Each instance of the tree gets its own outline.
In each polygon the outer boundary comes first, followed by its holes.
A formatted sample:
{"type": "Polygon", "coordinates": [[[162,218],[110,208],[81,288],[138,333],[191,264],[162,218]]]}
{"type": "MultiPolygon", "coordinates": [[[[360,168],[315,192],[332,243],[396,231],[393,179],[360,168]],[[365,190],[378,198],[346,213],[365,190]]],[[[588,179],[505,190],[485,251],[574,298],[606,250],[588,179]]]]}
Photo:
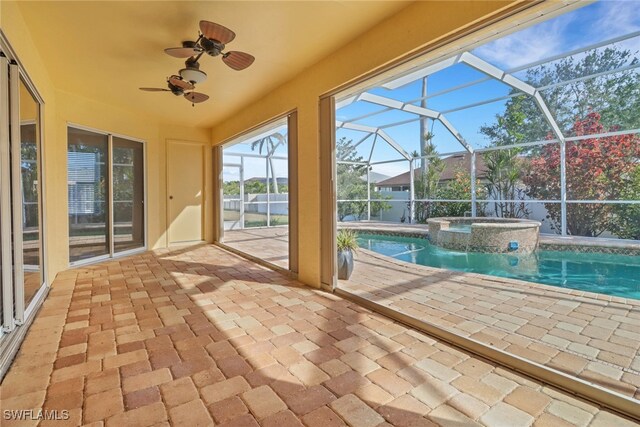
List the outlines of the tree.
{"type": "Polygon", "coordinates": [[[502,218],[521,218],[529,216],[529,212],[524,201],[527,196],[521,182],[521,172],[527,168],[527,161],[519,155],[523,149],[515,148],[490,151],[483,154],[486,169],[485,174],[486,183],[483,185],[488,199],[493,201],[493,207],[495,215],[502,218]]]}
{"type": "MultiPolygon", "coordinates": [[[[244,181],[244,190],[245,194],[266,194],[267,190],[266,184],[257,180],[251,180],[247,181],[244,181]]],[[[223,183],[223,194],[228,195],[233,195],[240,196],[240,181],[228,181],[223,183]]],[[[282,193],[288,193],[288,185],[284,184],[278,184],[279,191],[282,193]]]]}
{"type": "MultiPolygon", "coordinates": [[[[599,111],[604,128],[634,129],[640,127],[640,76],[634,69],[579,80],[587,76],[635,65],[640,61],[632,51],[613,48],[607,48],[603,50],[592,50],[580,58],[569,57],[527,70],[524,81],[534,87],[541,88],[553,85],[540,92],[551,113],[561,129],[568,137],[576,120],[586,117],[592,111],[599,111]]],[[[513,89],[511,93],[512,97],[506,104],[505,112],[497,116],[495,125],[481,127],[481,132],[488,136],[495,145],[503,145],[544,140],[550,131],[550,126],[533,98],[513,89]]]]}
{"type": "Polygon", "coordinates": [[[23,201],[23,224],[25,229],[32,228],[37,228],[39,223],[39,202],[38,179],[37,146],[35,142],[21,142],[21,174],[22,184],[21,182],[23,201]]]}
{"type": "Polygon", "coordinates": [[[274,132],[274,133],[252,142],[251,149],[253,152],[257,148],[260,155],[265,149],[271,172],[271,177],[274,194],[279,194],[279,190],[272,156],[277,148],[282,145],[285,145],[287,141],[284,135],[278,132],[274,132]]]}
{"type": "MultiPolygon", "coordinates": [[[[520,148],[510,148],[510,149],[490,151],[482,154],[486,169],[484,189],[488,198],[494,200],[493,209],[496,216],[506,218],[515,218],[526,217],[529,213],[524,202],[526,195],[520,184],[521,171],[527,165],[520,153],[524,151],[520,148]],[[508,202],[502,200],[514,200],[508,202]]],[[[492,126],[482,126],[480,131],[491,139],[493,146],[510,146],[526,142],[528,138],[535,138],[531,134],[527,135],[536,124],[531,120],[532,114],[527,111],[531,108],[529,101],[526,96],[515,96],[508,101],[505,114],[497,116],[497,123],[492,126]]]]}
{"type": "MultiPolygon", "coordinates": [[[[623,200],[632,195],[638,185],[637,171],[640,163],[640,139],[637,135],[628,134],[597,138],[588,138],[566,145],[566,177],[567,195],[570,200],[623,200]]],[[[607,231],[624,230],[633,234],[625,225],[631,218],[623,218],[621,223],[621,210],[613,204],[585,203],[577,205],[570,203],[567,214],[567,232],[572,235],[596,237],[607,231]]],[[[540,150],[540,154],[531,159],[531,167],[523,179],[530,197],[544,200],[557,199],[560,192],[560,148],[558,144],[547,144],[540,150]]],[[[608,131],[601,122],[601,114],[591,111],[585,118],[574,122],[573,131],[577,136],[586,136],[608,131]]],[[[560,203],[545,203],[552,228],[559,230],[561,221],[560,203]]]]}
{"type": "MultiPolygon", "coordinates": [[[[612,230],[618,237],[628,239],[640,240],[640,204],[621,204],[613,206],[613,212],[616,219],[612,225],[612,230]]],[[[640,200],[640,166],[639,164],[631,174],[631,183],[623,191],[622,197],[626,200],[640,200]]]]}
{"type": "MultiPolygon", "coordinates": [[[[436,148],[432,141],[434,136],[432,133],[426,132],[423,138],[423,147],[422,156],[427,157],[421,159],[421,164],[418,173],[414,182],[414,194],[416,200],[425,199],[436,199],[441,176],[445,167],[444,161],[440,158],[436,148]]],[[[435,216],[433,211],[435,207],[435,202],[429,201],[415,201],[415,221],[418,223],[425,223],[428,218],[435,216]]],[[[412,154],[414,158],[420,157],[416,151],[412,154]]]]}
{"type": "MultiPolygon", "coordinates": [[[[337,163],[336,167],[337,175],[337,200],[348,200],[344,202],[338,202],[338,217],[341,222],[348,216],[352,216],[357,219],[361,219],[367,210],[367,198],[368,194],[366,177],[367,171],[367,167],[362,156],[358,156],[355,149],[352,144],[353,140],[348,140],[343,137],[336,142],[336,157],[338,161],[351,162],[347,164],[343,163],[337,163]]],[[[376,215],[383,210],[387,210],[391,208],[390,204],[385,201],[391,198],[374,190],[374,184],[371,184],[370,194],[372,199],[379,199],[371,202],[371,211],[372,215],[376,215]]]]}
{"type": "MultiPolygon", "coordinates": [[[[463,200],[471,198],[471,178],[469,173],[466,169],[460,168],[455,173],[453,179],[438,189],[437,194],[438,199],[451,200],[463,200]]],[[[472,201],[466,202],[434,202],[432,215],[436,217],[442,217],[455,216],[462,217],[472,210],[472,201]]],[[[476,190],[481,189],[480,185],[476,185],[476,190]]]]}
{"type": "MultiPolygon", "coordinates": [[[[587,51],[583,56],[566,58],[527,70],[524,81],[537,88],[543,88],[540,92],[552,115],[565,136],[591,134],[598,131],[640,128],[640,75],[633,69],[612,73],[608,72],[639,64],[636,52],[615,48],[587,51]]],[[[617,197],[628,199],[635,197],[631,185],[632,165],[637,165],[638,160],[615,158],[617,147],[626,147],[630,139],[637,141],[637,137],[627,135],[598,140],[590,139],[567,145],[567,173],[568,199],[613,200],[617,197]],[[600,172],[597,165],[586,159],[581,163],[582,156],[602,162],[604,173],[600,172]],[[613,150],[614,154],[602,155],[601,150],[613,150]],[[617,174],[622,181],[617,182],[612,179],[617,174]],[[604,195],[608,184],[611,194],[604,195]],[[598,179],[592,179],[597,173],[598,179]],[[624,187],[627,195],[622,193],[624,187]]],[[[518,180],[527,179],[525,193],[517,196],[524,198],[555,200],[560,199],[560,161],[558,144],[551,144],[540,147],[529,148],[528,153],[537,161],[526,164],[523,157],[524,149],[508,149],[505,154],[495,154],[495,159],[485,157],[489,169],[487,175],[489,180],[495,179],[491,167],[510,173],[501,173],[499,183],[508,189],[513,188],[510,183],[520,169],[518,180]]],[[[513,89],[504,113],[496,116],[496,124],[484,126],[480,130],[497,146],[551,139],[551,127],[533,98],[513,89]]],[[[584,235],[600,235],[605,229],[626,236],[635,235],[632,225],[624,216],[635,213],[632,205],[570,204],[567,218],[570,233],[584,235]]],[[[561,219],[560,203],[547,203],[546,207],[551,226],[559,231],[561,219]]],[[[486,187],[491,192],[500,193],[500,185],[486,187]]],[[[505,215],[518,214],[507,205],[505,215]]],[[[496,210],[503,210],[499,205],[496,210]]]]}

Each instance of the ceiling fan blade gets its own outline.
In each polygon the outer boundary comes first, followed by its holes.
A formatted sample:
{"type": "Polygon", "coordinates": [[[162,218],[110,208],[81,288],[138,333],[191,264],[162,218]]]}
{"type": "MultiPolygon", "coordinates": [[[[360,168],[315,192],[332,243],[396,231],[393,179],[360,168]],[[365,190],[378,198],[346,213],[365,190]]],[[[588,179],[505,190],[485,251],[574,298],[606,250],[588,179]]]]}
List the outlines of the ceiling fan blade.
{"type": "Polygon", "coordinates": [[[186,58],[197,55],[203,51],[199,48],[187,47],[178,47],[176,48],[168,48],[163,51],[169,55],[178,58],[186,58]]]}
{"type": "Polygon", "coordinates": [[[154,92],[169,91],[171,90],[159,88],[155,88],[141,87],[143,88],[138,88],[143,91],[154,92]]]}
{"type": "Polygon", "coordinates": [[[235,33],[229,29],[219,24],[214,23],[209,21],[201,20],[199,26],[202,33],[206,38],[216,40],[224,44],[231,42],[235,37],[235,33]]]}
{"type": "Polygon", "coordinates": [[[169,79],[169,83],[184,90],[191,90],[195,88],[195,86],[189,82],[185,81],[178,76],[173,75],[169,79]]]}
{"type": "Polygon", "coordinates": [[[250,66],[254,62],[255,58],[251,55],[243,52],[235,51],[231,51],[223,54],[222,60],[230,67],[235,70],[242,70],[250,66]]]}
{"type": "Polygon", "coordinates": [[[205,101],[209,99],[209,96],[205,94],[196,92],[191,92],[189,93],[185,93],[184,96],[186,99],[192,103],[200,103],[205,101]]]}

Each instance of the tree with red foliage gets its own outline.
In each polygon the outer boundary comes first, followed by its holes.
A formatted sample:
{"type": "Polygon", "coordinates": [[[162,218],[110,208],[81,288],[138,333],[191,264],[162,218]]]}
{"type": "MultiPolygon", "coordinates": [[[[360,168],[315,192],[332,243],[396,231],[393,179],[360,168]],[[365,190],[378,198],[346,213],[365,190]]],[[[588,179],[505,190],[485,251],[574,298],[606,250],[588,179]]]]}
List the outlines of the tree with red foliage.
{"type": "MultiPolygon", "coordinates": [[[[623,200],[628,196],[630,188],[637,184],[634,177],[640,165],[640,139],[637,135],[628,134],[597,138],[587,138],[566,144],[566,183],[568,200],[623,200]]],[[[541,200],[560,199],[560,148],[558,144],[552,143],[542,147],[538,155],[532,158],[528,169],[523,178],[529,197],[541,200]]],[[[567,230],[570,235],[596,237],[607,231],[617,230],[617,205],[607,204],[584,203],[582,204],[569,204],[567,210],[567,230]]],[[[599,113],[590,111],[585,118],[575,121],[573,129],[576,136],[587,136],[606,132],[599,113]]],[[[552,229],[560,230],[561,208],[559,203],[545,203],[552,229]]]]}

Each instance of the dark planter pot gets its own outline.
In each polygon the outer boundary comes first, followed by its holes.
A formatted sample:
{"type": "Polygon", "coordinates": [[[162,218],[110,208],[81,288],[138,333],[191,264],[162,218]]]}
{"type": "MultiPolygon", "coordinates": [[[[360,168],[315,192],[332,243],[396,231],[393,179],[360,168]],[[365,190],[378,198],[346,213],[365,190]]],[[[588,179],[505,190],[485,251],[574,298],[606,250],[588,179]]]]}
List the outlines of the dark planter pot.
{"type": "Polygon", "coordinates": [[[354,264],[353,263],[353,252],[349,250],[345,251],[338,251],[338,279],[344,280],[348,280],[352,273],[354,264]]]}

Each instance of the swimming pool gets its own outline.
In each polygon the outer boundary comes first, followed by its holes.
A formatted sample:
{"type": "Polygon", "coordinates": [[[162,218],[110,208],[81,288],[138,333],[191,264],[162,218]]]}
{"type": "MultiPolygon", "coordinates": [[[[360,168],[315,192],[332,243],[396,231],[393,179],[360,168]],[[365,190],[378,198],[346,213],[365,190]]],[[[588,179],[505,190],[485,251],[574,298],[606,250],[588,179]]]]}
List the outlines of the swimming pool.
{"type": "Polygon", "coordinates": [[[560,287],[631,298],[640,299],[640,257],[621,255],[551,251],[540,250],[531,255],[519,256],[508,254],[461,252],[444,249],[432,245],[425,239],[400,236],[375,235],[361,233],[358,239],[360,247],[403,261],[433,267],[451,270],[477,273],[517,279],[560,287]]]}

